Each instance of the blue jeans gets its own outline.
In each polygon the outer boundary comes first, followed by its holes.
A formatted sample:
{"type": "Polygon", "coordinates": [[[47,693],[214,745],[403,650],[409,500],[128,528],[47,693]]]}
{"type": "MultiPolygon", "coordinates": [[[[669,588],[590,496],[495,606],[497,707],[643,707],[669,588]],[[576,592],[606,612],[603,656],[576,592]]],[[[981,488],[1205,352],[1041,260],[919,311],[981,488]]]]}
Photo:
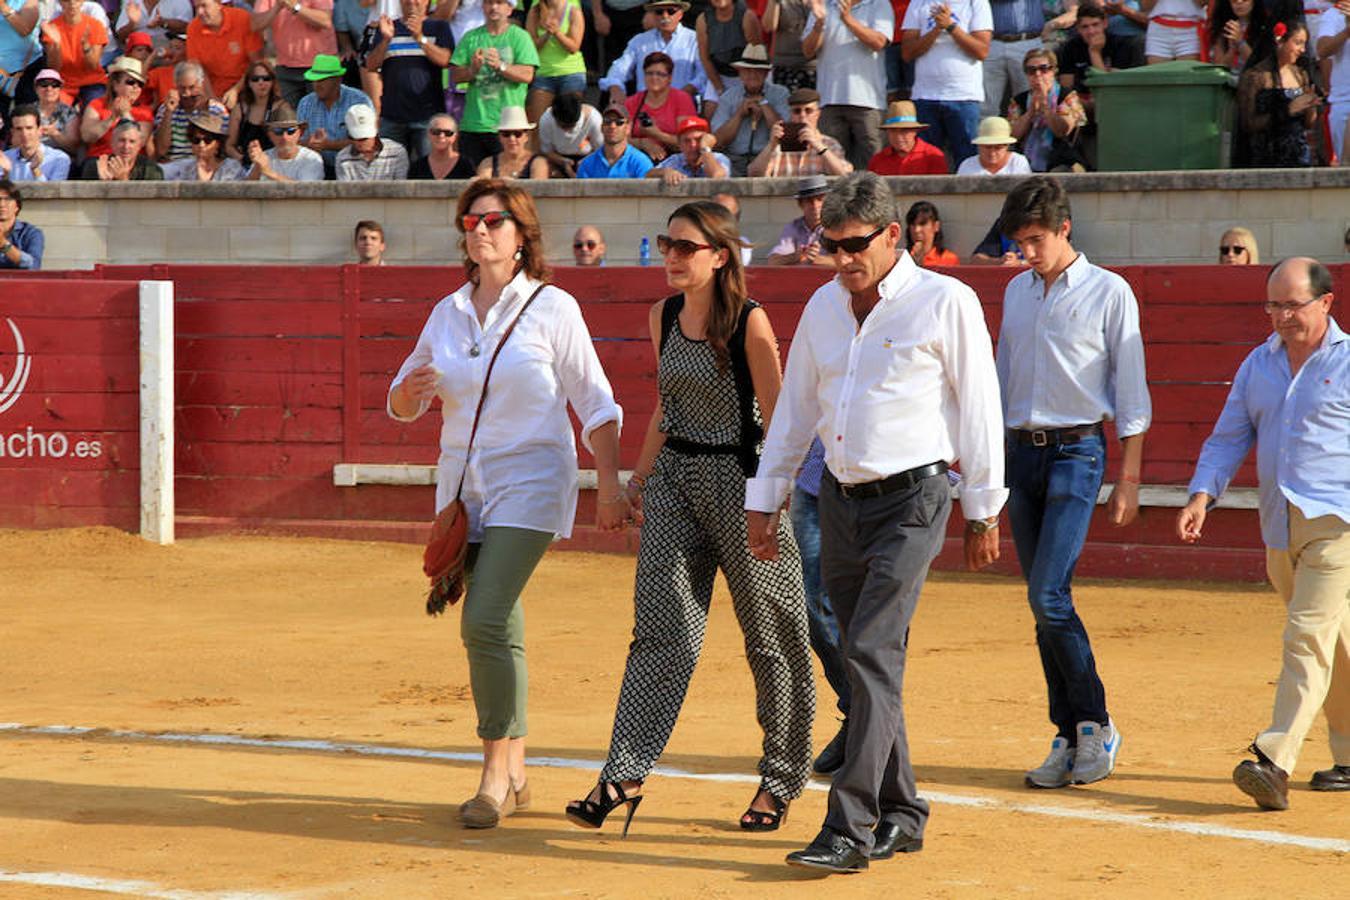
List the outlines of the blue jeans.
{"type": "Polygon", "coordinates": [[[1104,688],[1097,671],[1087,632],[1072,603],[1071,579],[1086,537],[1105,471],[1105,443],[1099,434],[1070,443],[1041,447],[1012,443],[1007,456],[1007,474],[1010,490],[1008,512],[1019,562],[1028,586],[1028,597],[1036,624],[1036,638],[1048,690],[1049,716],[1061,736],[1074,743],[1078,721],[1108,722],[1104,688]]]}
{"type": "Polygon", "coordinates": [[[429,119],[415,122],[397,122],[387,119],[382,119],[379,128],[379,137],[386,140],[392,140],[403,145],[409,155],[410,161],[414,162],[429,154],[430,148],[427,133],[429,119]]]}
{"type": "Polygon", "coordinates": [[[977,134],[980,120],[980,103],[976,101],[940,101],[915,99],[916,115],[919,122],[929,126],[922,138],[946,152],[953,172],[966,159],[976,155],[976,149],[971,142],[977,134]]]}
{"type": "Polygon", "coordinates": [[[850,687],[844,666],[838,622],[822,583],[820,559],[820,530],[817,497],[807,493],[799,487],[794,487],[790,510],[791,521],[800,552],[804,585],[807,601],[808,626],[811,646],[822,665],[826,679],[837,696],[837,708],[847,718],[850,705],[850,687]]]}

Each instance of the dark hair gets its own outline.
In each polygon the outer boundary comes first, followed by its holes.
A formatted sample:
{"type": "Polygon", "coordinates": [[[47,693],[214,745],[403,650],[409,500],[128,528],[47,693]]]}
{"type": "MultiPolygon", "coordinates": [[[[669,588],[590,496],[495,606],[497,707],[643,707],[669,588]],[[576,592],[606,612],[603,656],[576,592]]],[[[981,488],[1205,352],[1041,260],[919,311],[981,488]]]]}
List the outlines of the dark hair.
{"type": "Polygon", "coordinates": [[[1023,181],[1007,195],[999,219],[1002,234],[1010,238],[1017,232],[1028,226],[1038,225],[1056,232],[1065,222],[1071,219],[1071,208],[1067,193],[1059,182],[1047,176],[1034,176],[1023,181]]]}
{"type": "Polygon", "coordinates": [[[32,116],[38,125],[41,126],[41,114],[40,107],[34,103],[15,106],[10,113],[9,119],[11,126],[16,118],[27,116],[32,116]]]}
{"type": "MultiPolygon", "coordinates": [[[[1107,19],[1107,14],[1104,8],[1091,0],[1084,2],[1078,6],[1076,15],[1075,22],[1088,18],[1103,20],[1107,19]]],[[[1262,0],[1255,0],[1259,3],[1262,0]]]]}
{"type": "MultiPolygon", "coordinates": [[[[1311,33],[1303,16],[1301,4],[1294,6],[1278,1],[1266,18],[1266,27],[1253,34],[1249,42],[1253,47],[1246,68],[1253,68],[1259,65],[1277,67],[1276,56],[1280,45],[1300,30],[1311,37],[1311,33]],[[1275,32],[1282,29],[1284,33],[1277,37],[1275,32]]],[[[1304,70],[1311,82],[1317,79],[1313,43],[1310,39],[1304,54],[1296,61],[1298,66],[1304,70]]],[[[1256,0],[1256,5],[1261,6],[1261,0],[1256,0]]]]}
{"type": "Polygon", "coordinates": [[[357,222],[353,233],[353,240],[359,237],[362,231],[372,231],[377,233],[383,238],[385,234],[383,227],[378,221],[372,220],[362,220],[357,222]]]}
{"type": "MultiPolygon", "coordinates": [[[[257,68],[262,67],[273,77],[268,91],[274,101],[283,99],[278,80],[275,67],[265,59],[260,59],[249,64],[245,73],[244,83],[239,95],[239,105],[251,105],[263,99],[256,95],[249,78],[257,68]]],[[[204,80],[203,84],[206,89],[210,89],[209,80],[204,80]]]]}
{"type": "Polygon", "coordinates": [[[15,201],[18,211],[22,211],[22,198],[19,190],[13,181],[8,178],[0,178],[0,192],[5,192],[9,197],[15,201]]]}
{"type": "Polygon", "coordinates": [[[941,226],[941,218],[935,205],[928,201],[921,201],[914,202],[906,213],[905,222],[905,245],[908,250],[912,245],[912,239],[910,235],[910,227],[921,220],[938,222],[939,227],[934,237],[934,247],[940,252],[945,250],[945,242],[941,226]]]}
{"type": "MultiPolygon", "coordinates": [[[[1307,262],[1307,273],[1313,299],[1334,292],[1334,280],[1329,270],[1317,260],[1309,258],[1307,262]]],[[[1268,274],[1267,283],[1271,281],[1278,272],[1288,264],[1301,258],[1295,257],[1290,257],[1282,260],[1274,266],[1268,274]]]]}
{"type": "MultiPolygon", "coordinates": [[[[1253,0],[1251,11],[1248,18],[1247,42],[1254,46],[1269,29],[1266,7],[1263,0],[1253,0]]],[[[1232,7],[1232,0],[1215,0],[1210,26],[1210,34],[1220,41],[1226,42],[1223,31],[1226,24],[1238,18],[1232,7]]]]}
{"type": "Polygon", "coordinates": [[[471,182],[459,197],[455,218],[455,225],[461,235],[458,245],[462,255],[467,277],[475,285],[479,284],[478,264],[469,257],[461,219],[481,196],[495,196],[501,201],[503,209],[508,211],[522,239],[521,256],[516,272],[523,271],[530,277],[539,281],[547,281],[551,273],[547,264],[540,220],[533,199],[529,193],[512,182],[498,178],[481,178],[471,182]]]}
{"type": "Polygon", "coordinates": [[[669,74],[673,74],[675,67],[673,59],[665,53],[660,51],[655,51],[645,56],[642,65],[643,70],[655,63],[659,63],[665,66],[669,74]]]}
{"type": "Polygon", "coordinates": [[[567,128],[574,126],[580,120],[582,105],[582,100],[579,95],[571,93],[563,93],[555,96],[551,104],[551,109],[558,125],[567,128]]]}
{"type": "Polygon", "coordinates": [[[742,308],[747,298],[745,274],[740,255],[741,243],[738,225],[732,214],[721,205],[709,200],[700,200],[683,204],[668,217],[668,225],[676,219],[686,220],[697,228],[715,251],[726,251],[726,263],[714,272],[712,304],[706,328],[706,336],[720,372],[730,371],[730,354],[728,344],[736,329],[742,308]]]}

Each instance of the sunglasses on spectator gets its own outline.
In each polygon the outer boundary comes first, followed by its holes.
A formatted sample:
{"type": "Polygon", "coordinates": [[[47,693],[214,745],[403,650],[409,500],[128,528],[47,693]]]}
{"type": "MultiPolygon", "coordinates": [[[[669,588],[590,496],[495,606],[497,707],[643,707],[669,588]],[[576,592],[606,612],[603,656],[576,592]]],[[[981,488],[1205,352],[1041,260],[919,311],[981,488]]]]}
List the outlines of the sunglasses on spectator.
{"type": "Polygon", "coordinates": [[[436,137],[451,137],[455,136],[457,132],[453,129],[433,128],[429,128],[429,134],[436,137]]]}
{"type": "Polygon", "coordinates": [[[1048,64],[1032,64],[1024,67],[1024,72],[1027,74],[1033,74],[1044,73],[1053,71],[1053,67],[1048,64]]]}
{"type": "Polygon", "coordinates": [[[583,241],[574,241],[573,246],[574,250],[580,250],[584,249],[589,250],[597,249],[598,242],[593,240],[585,240],[583,241]]]}
{"type": "Polygon", "coordinates": [[[677,7],[663,7],[661,8],[652,9],[653,14],[659,17],[674,17],[683,11],[677,7]]]}
{"type": "Polygon", "coordinates": [[[294,135],[300,131],[299,126],[288,126],[286,127],[274,127],[270,129],[271,133],[275,136],[280,136],[285,135],[289,136],[294,135]]]}
{"type": "Polygon", "coordinates": [[[464,232],[475,231],[480,221],[490,230],[496,230],[503,226],[508,220],[512,219],[512,214],[506,210],[494,210],[483,213],[467,213],[461,216],[460,223],[464,232]]]}
{"type": "Polygon", "coordinates": [[[525,130],[499,130],[498,133],[500,137],[515,138],[521,138],[525,136],[525,130]]]}
{"type": "Polygon", "coordinates": [[[888,227],[883,224],[867,235],[844,238],[837,240],[822,236],[820,240],[821,247],[826,253],[833,254],[842,250],[850,254],[860,254],[888,227]]]}
{"type": "Polygon", "coordinates": [[[602,118],[602,125],[611,125],[618,126],[626,123],[627,119],[623,117],[612,115],[607,115],[602,118]]]}
{"type": "Polygon", "coordinates": [[[274,76],[267,74],[257,74],[253,75],[250,75],[248,80],[252,83],[264,83],[274,81],[274,76]]]}
{"type": "Polygon", "coordinates": [[[1264,311],[1269,314],[1284,313],[1295,313],[1310,304],[1320,299],[1320,297],[1313,297],[1306,300],[1287,303],[1279,303],[1267,302],[1263,304],[1264,311]]]}
{"type": "Polygon", "coordinates": [[[220,137],[215,135],[202,132],[189,133],[187,140],[192,144],[208,144],[214,142],[219,141],[220,137]]]}
{"type": "Polygon", "coordinates": [[[713,250],[712,245],[698,243],[683,239],[673,239],[666,235],[657,235],[657,249],[663,256],[673,254],[678,258],[685,259],[691,257],[700,250],[713,250]]]}
{"type": "Polygon", "coordinates": [[[1236,255],[1247,252],[1247,248],[1242,245],[1221,245],[1219,248],[1220,255],[1236,255]]]}
{"type": "Polygon", "coordinates": [[[60,88],[63,84],[59,81],[49,79],[45,79],[34,82],[37,88],[60,88]]]}
{"type": "Polygon", "coordinates": [[[129,84],[138,87],[144,86],[141,82],[133,78],[123,75],[115,75],[111,80],[113,84],[129,84]]]}

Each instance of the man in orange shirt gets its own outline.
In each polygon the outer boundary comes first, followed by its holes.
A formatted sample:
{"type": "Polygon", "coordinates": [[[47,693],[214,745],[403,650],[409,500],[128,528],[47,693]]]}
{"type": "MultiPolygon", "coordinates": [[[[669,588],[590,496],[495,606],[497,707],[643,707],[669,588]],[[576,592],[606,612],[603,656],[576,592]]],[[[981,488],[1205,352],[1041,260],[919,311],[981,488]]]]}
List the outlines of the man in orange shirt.
{"type": "Polygon", "coordinates": [[[219,0],[194,0],[195,17],[189,24],[187,34],[187,58],[198,62],[206,69],[212,90],[228,107],[233,108],[250,64],[260,58],[263,47],[262,34],[252,30],[250,13],[243,9],[222,6],[219,0]]]}
{"type": "Polygon", "coordinates": [[[82,12],[82,0],[62,0],[60,16],[42,25],[42,42],[45,48],[48,66],[59,71],[63,79],[61,98],[63,102],[74,105],[78,99],[80,106],[106,93],[106,75],[100,63],[103,49],[109,40],[106,28],[96,19],[82,12]]]}
{"type": "Polygon", "coordinates": [[[889,104],[887,115],[880,126],[886,136],[887,146],[874,155],[868,163],[869,170],[883,176],[898,175],[949,175],[947,162],[942,150],[922,140],[917,134],[928,126],[917,121],[915,104],[909,101],[894,101],[889,104]]]}

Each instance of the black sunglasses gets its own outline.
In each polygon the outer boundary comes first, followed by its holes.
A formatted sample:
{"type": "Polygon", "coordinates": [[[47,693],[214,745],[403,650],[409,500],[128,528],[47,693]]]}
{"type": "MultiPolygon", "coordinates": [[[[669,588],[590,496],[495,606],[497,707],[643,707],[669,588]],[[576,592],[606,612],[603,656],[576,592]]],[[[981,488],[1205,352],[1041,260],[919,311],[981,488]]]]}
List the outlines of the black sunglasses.
{"type": "Polygon", "coordinates": [[[275,81],[274,76],[267,74],[258,74],[256,75],[251,75],[248,80],[253,83],[260,83],[275,81]]]}
{"type": "Polygon", "coordinates": [[[664,256],[672,253],[680,258],[688,258],[701,250],[713,250],[713,246],[709,244],[702,244],[683,239],[673,239],[666,235],[657,235],[657,250],[664,256]]]}
{"type": "Polygon", "coordinates": [[[276,136],[287,135],[294,135],[300,130],[298,126],[289,126],[287,127],[274,127],[270,129],[271,133],[276,136]]]}
{"type": "Polygon", "coordinates": [[[208,144],[214,142],[219,141],[220,137],[215,135],[201,132],[189,134],[187,140],[192,144],[208,144]]]}
{"type": "Polygon", "coordinates": [[[1050,72],[1053,71],[1053,67],[1048,64],[1036,64],[1034,65],[1029,65],[1024,68],[1025,73],[1029,74],[1050,72]]]}
{"type": "Polygon", "coordinates": [[[499,137],[518,138],[524,137],[526,132],[524,130],[513,129],[509,130],[498,130],[499,137]]]}
{"type": "Polygon", "coordinates": [[[35,81],[35,86],[39,88],[59,88],[62,86],[62,82],[49,79],[45,79],[41,80],[35,81]]]}
{"type": "Polygon", "coordinates": [[[1247,247],[1240,245],[1221,245],[1219,248],[1220,255],[1237,255],[1241,253],[1247,252],[1247,247]]]}
{"type": "Polygon", "coordinates": [[[822,235],[820,241],[821,247],[826,253],[833,254],[841,250],[851,254],[858,254],[866,250],[876,237],[886,230],[887,225],[881,225],[869,234],[862,236],[856,236],[835,240],[822,235]]]}
{"type": "Polygon", "coordinates": [[[429,134],[436,137],[451,137],[455,136],[457,132],[453,129],[431,128],[429,130],[429,134]]]}
{"type": "Polygon", "coordinates": [[[679,8],[660,8],[652,10],[653,14],[659,17],[673,17],[681,13],[683,10],[679,8]]]}
{"type": "Polygon", "coordinates": [[[573,246],[574,250],[579,250],[583,249],[592,250],[598,246],[598,242],[593,240],[586,240],[582,241],[574,241],[573,246]]]}

